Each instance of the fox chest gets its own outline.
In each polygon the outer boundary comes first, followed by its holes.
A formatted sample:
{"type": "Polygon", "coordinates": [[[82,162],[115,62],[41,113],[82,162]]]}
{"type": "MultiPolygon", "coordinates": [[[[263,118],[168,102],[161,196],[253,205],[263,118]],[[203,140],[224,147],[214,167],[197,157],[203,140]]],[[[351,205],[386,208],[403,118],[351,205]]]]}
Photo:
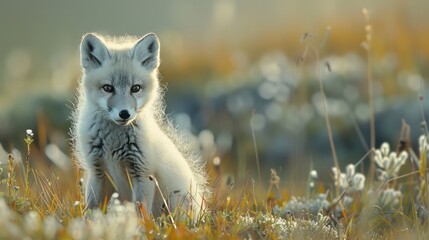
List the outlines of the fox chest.
{"type": "Polygon", "coordinates": [[[100,122],[102,123],[94,124],[88,128],[88,144],[89,148],[87,154],[96,161],[101,161],[109,163],[132,165],[134,164],[143,163],[144,155],[143,157],[143,152],[139,144],[137,136],[137,130],[135,126],[118,126],[114,123],[110,123],[100,122]]]}

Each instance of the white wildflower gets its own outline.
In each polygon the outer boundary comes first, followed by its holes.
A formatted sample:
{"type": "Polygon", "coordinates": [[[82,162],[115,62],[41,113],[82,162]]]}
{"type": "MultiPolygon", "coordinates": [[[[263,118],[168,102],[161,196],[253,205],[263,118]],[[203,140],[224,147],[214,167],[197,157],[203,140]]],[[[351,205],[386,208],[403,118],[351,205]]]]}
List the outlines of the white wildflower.
{"type": "Polygon", "coordinates": [[[344,195],[344,196],[341,200],[342,205],[347,208],[349,206],[353,203],[354,200],[353,197],[346,195],[344,195]]]}
{"type": "Polygon", "coordinates": [[[215,166],[219,166],[221,162],[221,159],[220,158],[216,156],[213,160],[213,165],[215,166]]]}
{"type": "Polygon", "coordinates": [[[424,135],[421,135],[419,138],[419,152],[421,156],[423,153],[427,153],[425,154],[429,155],[429,141],[428,136],[424,135]]]}
{"type": "Polygon", "coordinates": [[[352,186],[356,189],[354,190],[359,191],[363,190],[365,183],[365,177],[364,175],[360,173],[355,173],[357,174],[354,174],[352,179],[353,183],[352,186]]]}
{"type": "Polygon", "coordinates": [[[319,178],[318,177],[317,171],[316,170],[312,170],[311,172],[310,170],[310,176],[315,179],[319,178]]]}
{"type": "Polygon", "coordinates": [[[355,169],[355,165],[351,164],[348,164],[346,168],[346,173],[342,173],[341,170],[338,174],[336,167],[331,168],[334,174],[335,181],[335,185],[339,185],[340,186],[340,190],[343,191],[348,188],[348,192],[353,192],[362,191],[364,187],[365,183],[365,177],[364,175],[360,173],[356,173],[355,169]]]}
{"type": "Polygon", "coordinates": [[[279,235],[279,239],[286,239],[289,234],[289,229],[288,222],[284,219],[280,217],[274,216],[269,214],[265,214],[259,213],[255,218],[254,222],[253,227],[255,230],[264,229],[269,229],[272,231],[270,232],[275,232],[278,237],[279,235]]]}
{"type": "Polygon", "coordinates": [[[30,211],[30,212],[24,215],[24,222],[23,224],[27,233],[30,234],[32,234],[37,231],[40,227],[41,220],[40,216],[37,212],[33,211],[30,211]]]}
{"type": "Polygon", "coordinates": [[[386,156],[389,154],[390,150],[390,145],[388,143],[384,142],[384,144],[383,142],[380,148],[381,153],[386,156]]]}
{"type": "Polygon", "coordinates": [[[26,131],[26,135],[30,137],[33,137],[34,135],[33,131],[31,130],[33,129],[27,129],[26,131]]]}
{"type": "Polygon", "coordinates": [[[308,186],[311,190],[312,189],[316,186],[316,182],[318,177],[317,171],[315,170],[311,170],[308,177],[308,186]]]}
{"type": "Polygon", "coordinates": [[[390,152],[390,147],[388,143],[383,143],[379,149],[375,150],[374,160],[378,166],[379,176],[379,180],[384,181],[398,176],[399,171],[401,167],[405,164],[408,157],[408,153],[406,151],[402,151],[398,156],[396,152],[390,152]]]}
{"type": "MultiPolygon", "coordinates": [[[[80,219],[74,218],[75,219],[71,219],[68,225],[67,231],[73,239],[84,239],[87,232],[88,232],[87,229],[85,222],[80,219]]],[[[51,231],[49,230],[51,229],[46,227],[47,232],[51,231]]],[[[54,223],[53,221],[49,223],[54,223]]]]}
{"type": "Polygon", "coordinates": [[[10,239],[21,239],[23,238],[23,234],[21,229],[19,228],[17,224],[12,224],[17,221],[17,216],[14,211],[11,210],[8,206],[5,200],[6,199],[0,198],[0,226],[7,226],[7,228],[2,228],[2,235],[5,236],[9,236],[10,239]]]}
{"type": "Polygon", "coordinates": [[[368,198],[370,199],[374,199],[374,203],[381,212],[388,218],[396,213],[400,207],[402,196],[403,196],[401,192],[392,188],[386,188],[388,189],[381,190],[381,192],[376,193],[378,192],[369,191],[368,194],[368,198]]]}
{"type": "Polygon", "coordinates": [[[248,214],[244,216],[240,216],[239,221],[239,223],[243,225],[244,227],[248,227],[253,225],[252,224],[254,223],[254,218],[249,216],[249,214],[248,214]]]}
{"type": "Polygon", "coordinates": [[[419,166],[422,164],[427,165],[427,163],[426,163],[429,159],[429,135],[421,135],[419,138],[419,161],[417,161],[417,164],[419,168],[420,169],[425,167],[419,166]]]}
{"type": "Polygon", "coordinates": [[[286,219],[289,214],[291,214],[296,217],[315,217],[321,211],[328,209],[331,203],[325,199],[327,198],[326,194],[320,194],[317,198],[311,199],[306,199],[297,197],[293,197],[286,203],[281,207],[277,206],[273,209],[273,213],[282,217],[286,219]]]}
{"type": "Polygon", "coordinates": [[[120,198],[119,197],[119,194],[116,192],[114,192],[111,197],[111,198],[116,199],[120,198]]]}
{"type": "Polygon", "coordinates": [[[384,207],[396,207],[398,206],[400,202],[400,198],[402,197],[402,193],[401,192],[391,188],[388,188],[382,192],[380,199],[380,204],[384,207]]]}
{"type": "Polygon", "coordinates": [[[339,185],[341,189],[343,189],[347,188],[348,185],[346,179],[346,174],[341,172],[340,170],[333,166],[332,171],[334,175],[335,180],[335,184],[336,186],[339,185]]]}
{"type": "Polygon", "coordinates": [[[328,216],[323,215],[319,213],[316,220],[297,219],[294,221],[288,221],[289,232],[290,232],[286,239],[314,239],[317,235],[316,239],[338,239],[338,232],[328,224],[330,220],[328,216]]]}
{"type": "Polygon", "coordinates": [[[58,231],[60,230],[62,226],[56,218],[52,216],[47,216],[44,218],[43,225],[43,229],[44,239],[55,239],[55,237],[58,231]]]}
{"type": "Polygon", "coordinates": [[[346,174],[347,176],[351,176],[355,175],[355,166],[352,164],[350,164],[346,166],[346,174]]]}

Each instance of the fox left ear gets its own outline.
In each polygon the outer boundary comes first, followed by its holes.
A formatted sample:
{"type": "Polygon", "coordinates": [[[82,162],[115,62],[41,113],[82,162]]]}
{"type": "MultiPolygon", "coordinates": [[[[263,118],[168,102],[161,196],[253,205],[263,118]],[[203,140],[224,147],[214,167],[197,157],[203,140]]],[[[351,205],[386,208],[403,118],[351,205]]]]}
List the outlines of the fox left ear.
{"type": "Polygon", "coordinates": [[[157,36],[153,33],[149,33],[140,39],[135,45],[132,50],[132,58],[140,62],[142,66],[143,66],[150,70],[153,70],[159,67],[160,63],[160,59],[159,55],[160,49],[160,44],[157,36]]]}

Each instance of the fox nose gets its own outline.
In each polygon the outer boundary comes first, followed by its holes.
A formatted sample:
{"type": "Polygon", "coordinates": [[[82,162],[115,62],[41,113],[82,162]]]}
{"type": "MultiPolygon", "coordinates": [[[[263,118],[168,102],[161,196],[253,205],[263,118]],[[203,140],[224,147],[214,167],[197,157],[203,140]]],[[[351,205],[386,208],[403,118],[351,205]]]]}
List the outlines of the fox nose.
{"type": "Polygon", "coordinates": [[[123,119],[123,120],[127,120],[130,116],[129,112],[126,110],[121,110],[119,113],[119,117],[123,119]]]}

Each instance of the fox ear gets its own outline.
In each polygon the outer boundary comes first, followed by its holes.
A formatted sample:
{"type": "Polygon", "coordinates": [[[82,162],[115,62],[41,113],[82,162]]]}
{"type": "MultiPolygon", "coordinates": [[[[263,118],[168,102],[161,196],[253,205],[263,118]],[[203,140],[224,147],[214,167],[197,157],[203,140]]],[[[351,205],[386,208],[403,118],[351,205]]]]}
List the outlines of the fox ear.
{"type": "Polygon", "coordinates": [[[81,65],[84,69],[89,70],[97,68],[102,66],[103,62],[105,62],[109,57],[109,53],[107,48],[101,39],[95,35],[90,33],[84,36],[80,46],[81,58],[81,65]]]}
{"type": "Polygon", "coordinates": [[[160,49],[160,44],[157,36],[153,33],[149,33],[140,39],[135,45],[132,50],[132,54],[133,58],[134,59],[140,62],[142,66],[143,66],[150,70],[153,70],[159,67],[160,63],[160,59],[159,55],[160,49]]]}

